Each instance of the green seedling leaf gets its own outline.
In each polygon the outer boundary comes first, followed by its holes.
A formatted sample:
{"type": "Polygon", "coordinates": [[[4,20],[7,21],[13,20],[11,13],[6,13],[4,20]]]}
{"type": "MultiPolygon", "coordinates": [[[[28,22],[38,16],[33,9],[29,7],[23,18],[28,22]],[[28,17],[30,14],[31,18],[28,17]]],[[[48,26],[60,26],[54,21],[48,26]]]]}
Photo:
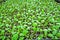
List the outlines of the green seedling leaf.
{"type": "Polygon", "coordinates": [[[54,35],[56,35],[57,31],[58,30],[55,30],[51,33],[54,35]]]}
{"type": "Polygon", "coordinates": [[[32,26],[35,27],[39,24],[36,23],[32,23],[32,26]]]}
{"type": "Polygon", "coordinates": [[[53,34],[48,34],[48,38],[49,37],[53,38],[54,37],[53,34]]]}
{"type": "Polygon", "coordinates": [[[19,14],[18,12],[17,17],[20,17],[20,13],[19,14]]]}
{"type": "Polygon", "coordinates": [[[24,37],[20,37],[19,40],[24,40],[24,37]]]}
{"type": "Polygon", "coordinates": [[[5,40],[5,36],[1,36],[0,38],[2,38],[2,40],[5,40]]]}
{"type": "Polygon", "coordinates": [[[21,34],[20,32],[20,36],[25,36],[28,32],[28,30],[23,30],[21,34]]]}
{"type": "Polygon", "coordinates": [[[32,30],[37,31],[37,28],[35,27],[32,28],[34,29],[32,30]]]}
{"type": "Polygon", "coordinates": [[[2,30],[1,29],[1,34],[5,35],[4,34],[4,32],[6,31],[2,30]]]}
{"type": "Polygon", "coordinates": [[[42,40],[43,36],[43,34],[41,34],[38,36],[38,40],[42,40]]]}
{"type": "Polygon", "coordinates": [[[12,39],[13,40],[17,40],[18,38],[18,33],[14,33],[16,34],[13,34],[12,39]]]}
{"type": "Polygon", "coordinates": [[[47,37],[48,31],[47,29],[44,29],[44,37],[47,37]]]}
{"type": "Polygon", "coordinates": [[[60,38],[60,32],[55,35],[60,38]]]}

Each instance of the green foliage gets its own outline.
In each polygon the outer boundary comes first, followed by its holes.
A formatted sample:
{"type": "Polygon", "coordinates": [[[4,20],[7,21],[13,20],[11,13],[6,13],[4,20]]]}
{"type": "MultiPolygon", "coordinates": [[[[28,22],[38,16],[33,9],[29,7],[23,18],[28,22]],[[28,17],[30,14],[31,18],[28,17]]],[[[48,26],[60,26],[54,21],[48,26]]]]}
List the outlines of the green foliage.
{"type": "Polygon", "coordinates": [[[41,33],[38,37],[38,40],[42,40],[43,36],[41,33]]]}
{"type": "Polygon", "coordinates": [[[48,34],[48,37],[54,38],[53,34],[48,34]]]}
{"type": "Polygon", "coordinates": [[[37,26],[37,23],[32,23],[32,26],[35,27],[37,26]]]}
{"type": "Polygon", "coordinates": [[[14,33],[16,34],[13,34],[12,39],[13,40],[17,40],[18,38],[18,33],[14,33]]]}
{"type": "Polygon", "coordinates": [[[19,40],[24,40],[24,37],[20,37],[19,40]]]}
{"type": "Polygon", "coordinates": [[[59,31],[56,35],[56,36],[60,38],[60,33],[59,31]]]}
{"type": "Polygon", "coordinates": [[[54,40],[60,38],[60,4],[55,2],[54,0],[7,0],[4,2],[1,1],[3,0],[0,0],[0,2],[3,2],[1,3],[0,4],[0,39],[5,40],[12,40],[10,39],[15,40],[25,40],[25,39],[29,40],[33,40],[37,39],[38,40],[42,40],[42,39],[50,37],[50,38],[54,40]]]}
{"type": "Polygon", "coordinates": [[[24,36],[27,35],[28,31],[27,30],[23,30],[21,34],[20,35],[20,36],[24,36]]]}

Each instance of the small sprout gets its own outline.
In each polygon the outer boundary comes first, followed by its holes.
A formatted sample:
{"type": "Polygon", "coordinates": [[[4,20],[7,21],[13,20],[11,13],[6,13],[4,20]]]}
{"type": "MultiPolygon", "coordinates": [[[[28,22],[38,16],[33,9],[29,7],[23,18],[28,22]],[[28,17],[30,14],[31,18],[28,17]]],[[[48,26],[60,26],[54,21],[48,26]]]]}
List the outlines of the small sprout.
{"type": "Polygon", "coordinates": [[[44,37],[47,37],[48,31],[47,29],[42,30],[44,31],[44,37]]]}
{"type": "Polygon", "coordinates": [[[13,34],[12,40],[17,40],[18,38],[18,33],[14,33],[16,34],[13,34]]]}
{"type": "Polygon", "coordinates": [[[33,31],[37,31],[37,28],[35,27],[33,27],[33,31]]]}
{"type": "Polygon", "coordinates": [[[60,32],[55,35],[60,38],[60,32]]]}
{"type": "Polygon", "coordinates": [[[48,37],[53,38],[54,37],[53,34],[48,34],[48,37]]]}
{"type": "Polygon", "coordinates": [[[17,17],[20,17],[20,13],[19,14],[18,12],[17,17]]]}
{"type": "Polygon", "coordinates": [[[28,30],[26,30],[22,31],[23,32],[19,35],[21,36],[25,36],[28,32],[28,30]]]}
{"type": "Polygon", "coordinates": [[[43,36],[43,34],[41,34],[38,36],[38,40],[42,40],[43,36]]]}
{"type": "Polygon", "coordinates": [[[2,30],[1,33],[2,34],[4,35],[4,32],[6,31],[2,30]]]}
{"type": "Polygon", "coordinates": [[[24,40],[24,37],[20,37],[19,40],[24,40]]]}
{"type": "Polygon", "coordinates": [[[32,23],[32,26],[35,27],[39,24],[36,23],[32,23]]]}

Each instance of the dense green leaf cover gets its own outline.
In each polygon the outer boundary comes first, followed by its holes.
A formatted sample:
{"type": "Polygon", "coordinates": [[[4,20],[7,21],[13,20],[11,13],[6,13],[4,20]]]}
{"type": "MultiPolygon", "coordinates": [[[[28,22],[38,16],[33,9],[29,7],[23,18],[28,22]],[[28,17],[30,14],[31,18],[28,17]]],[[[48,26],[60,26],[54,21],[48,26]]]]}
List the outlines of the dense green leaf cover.
{"type": "Polygon", "coordinates": [[[45,38],[56,39],[60,38],[60,4],[55,2],[54,0],[7,0],[4,2],[0,3],[0,40],[41,40],[45,38]]]}

